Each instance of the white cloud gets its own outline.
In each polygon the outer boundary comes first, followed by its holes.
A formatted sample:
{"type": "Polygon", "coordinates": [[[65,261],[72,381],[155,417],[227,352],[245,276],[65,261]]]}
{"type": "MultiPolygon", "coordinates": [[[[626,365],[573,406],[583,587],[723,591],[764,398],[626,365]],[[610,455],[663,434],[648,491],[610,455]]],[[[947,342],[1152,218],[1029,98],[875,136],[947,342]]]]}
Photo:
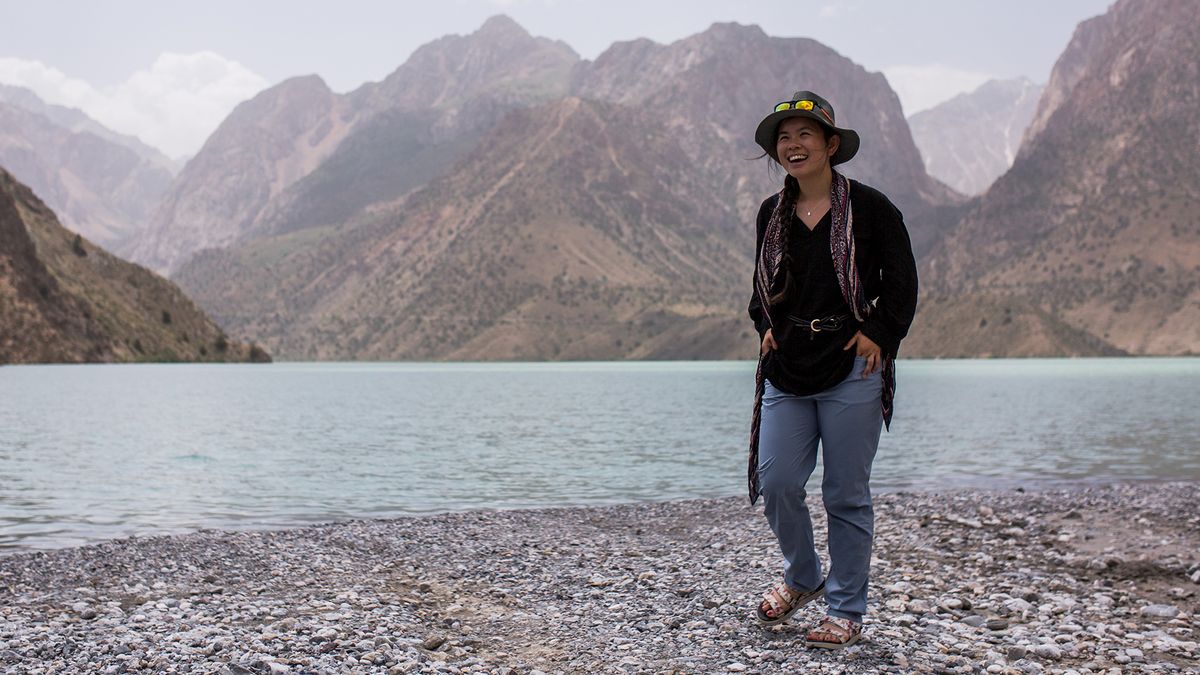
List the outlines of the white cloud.
{"type": "Polygon", "coordinates": [[[149,68],[135,72],[123,82],[113,87],[98,90],[86,81],[72,77],[41,62],[14,58],[0,58],[0,82],[30,88],[47,102],[78,108],[113,130],[135,136],[173,157],[196,153],[211,133],[238,103],[251,97],[269,85],[267,80],[238,63],[210,51],[188,54],[162,53],[149,68]]]}
{"type": "Polygon", "coordinates": [[[890,85],[897,93],[902,103],[904,114],[908,116],[935,106],[961,93],[970,92],[995,76],[985,73],[955,68],[938,64],[920,65],[904,65],[888,67],[881,69],[890,85]]]}

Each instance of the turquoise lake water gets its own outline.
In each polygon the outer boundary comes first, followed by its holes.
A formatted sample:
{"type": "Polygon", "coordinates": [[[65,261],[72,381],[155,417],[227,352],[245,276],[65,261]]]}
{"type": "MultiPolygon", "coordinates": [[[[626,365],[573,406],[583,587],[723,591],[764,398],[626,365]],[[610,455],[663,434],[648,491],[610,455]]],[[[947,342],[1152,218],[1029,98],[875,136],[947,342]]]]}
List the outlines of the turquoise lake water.
{"type": "MultiPolygon", "coordinates": [[[[270,528],[366,517],[387,517],[452,510],[574,505],[745,494],[746,442],[752,402],[753,362],[620,362],[525,364],[341,364],[30,366],[0,368],[0,551],[63,547],[136,534],[160,534],[207,528],[270,528]]],[[[1039,486],[1084,482],[1200,480],[1200,359],[1074,359],[1034,360],[900,361],[895,421],[881,443],[872,481],[877,490],[1039,486]]]]}

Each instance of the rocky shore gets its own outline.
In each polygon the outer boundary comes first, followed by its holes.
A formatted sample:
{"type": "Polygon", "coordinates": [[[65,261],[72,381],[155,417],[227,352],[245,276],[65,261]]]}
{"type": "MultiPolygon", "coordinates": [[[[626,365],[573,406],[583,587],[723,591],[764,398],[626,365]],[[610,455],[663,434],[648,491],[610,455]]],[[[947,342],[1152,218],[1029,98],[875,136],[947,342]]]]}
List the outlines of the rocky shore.
{"type": "MultiPolygon", "coordinates": [[[[836,653],[803,648],[803,630],[822,613],[817,601],[780,628],[761,629],[751,617],[758,596],[781,576],[780,561],[760,508],[750,508],[744,498],[634,504],[599,508],[460,513],[382,521],[360,521],[273,532],[201,532],[180,536],[125,539],[88,547],[0,556],[0,670],[12,673],[116,672],[273,673],[396,672],[498,673],[835,672],[1035,673],[1200,672],[1200,484],[1170,483],[1039,491],[972,491],[879,494],[871,607],[863,643],[836,653]]],[[[810,494],[821,541],[825,531],[818,497],[810,494]]]]}

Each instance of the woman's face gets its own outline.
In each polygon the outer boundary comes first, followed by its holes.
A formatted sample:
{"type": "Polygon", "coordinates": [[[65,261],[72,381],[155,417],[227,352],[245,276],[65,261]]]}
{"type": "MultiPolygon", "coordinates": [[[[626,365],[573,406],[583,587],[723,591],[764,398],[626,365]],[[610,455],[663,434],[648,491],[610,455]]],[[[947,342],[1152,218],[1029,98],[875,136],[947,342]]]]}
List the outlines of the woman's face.
{"type": "Polygon", "coordinates": [[[784,120],[779,126],[777,133],[777,155],[780,163],[788,174],[800,180],[818,175],[830,167],[830,158],[836,151],[840,143],[840,137],[836,135],[827,136],[823,127],[816,121],[803,117],[792,117],[784,120]]]}

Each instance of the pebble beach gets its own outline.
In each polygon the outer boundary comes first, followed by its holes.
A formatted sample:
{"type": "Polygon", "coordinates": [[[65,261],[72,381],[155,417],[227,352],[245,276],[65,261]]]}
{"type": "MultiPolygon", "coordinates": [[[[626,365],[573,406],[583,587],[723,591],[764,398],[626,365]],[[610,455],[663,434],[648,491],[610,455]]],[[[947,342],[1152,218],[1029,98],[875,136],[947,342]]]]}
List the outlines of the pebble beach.
{"type": "MultiPolygon", "coordinates": [[[[181,673],[774,673],[1065,673],[1200,672],[1200,484],[1188,481],[1060,489],[878,494],[870,611],[861,643],[834,653],[804,648],[803,632],[822,615],[823,602],[809,604],[785,625],[763,629],[752,617],[759,596],[782,575],[780,558],[764,518],[744,497],[559,509],[466,512],[387,520],[355,521],[279,531],[203,531],[185,535],[123,539],[79,548],[0,555],[0,673],[132,672],[181,673]]],[[[820,541],[825,537],[819,494],[809,494],[820,541]]]]}

